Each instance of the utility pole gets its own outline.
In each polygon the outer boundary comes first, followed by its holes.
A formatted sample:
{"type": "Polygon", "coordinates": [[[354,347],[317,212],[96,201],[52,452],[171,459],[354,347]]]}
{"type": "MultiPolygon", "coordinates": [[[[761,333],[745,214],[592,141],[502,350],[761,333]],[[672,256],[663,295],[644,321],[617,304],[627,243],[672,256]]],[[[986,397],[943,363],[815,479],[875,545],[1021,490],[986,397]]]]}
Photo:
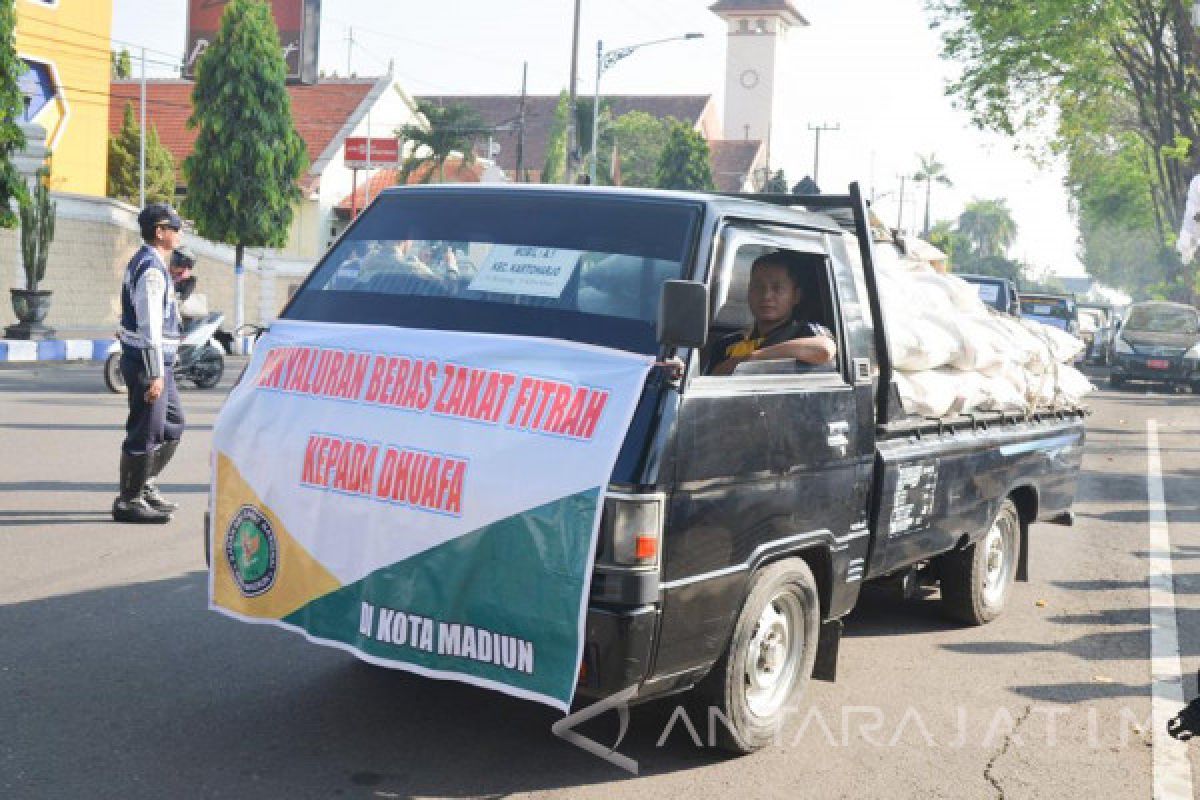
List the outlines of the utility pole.
{"type": "Polygon", "coordinates": [[[826,131],[840,131],[840,123],[831,126],[823,123],[817,125],[809,124],[808,129],[815,132],[815,142],[814,165],[812,176],[814,183],[819,183],[819,173],[820,151],[821,134],[826,131]]]}
{"type": "Polygon", "coordinates": [[[346,76],[347,78],[351,77],[352,69],[352,51],[354,44],[353,28],[348,26],[346,39],[347,43],[347,65],[346,76]]]}
{"type": "Polygon", "coordinates": [[[566,157],[565,182],[574,184],[576,168],[576,154],[579,144],[578,132],[576,129],[577,61],[579,38],[581,0],[575,0],[570,72],[569,95],[569,105],[566,136],[566,157]]]}
{"type": "Polygon", "coordinates": [[[905,188],[907,177],[906,175],[900,175],[900,190],[897,229],[898,232],[902,230],[903,224],[903,216],[904,204],[905,188]]]}
{"type": "Polygon", "coordinates": [[[139,170],[139,193],[140,207],[144,208],[146,204],[145,177],[146,112],[147,93],[146,78],[146,51],[144,46],[141,50],[140,108],[139,170]]]}
{"type": "Polygon", "coordinates": [[[518,135],[516,151],[516,162],[514,178],[515,183],[522,183],[524,152],[525,122],[527,79],[528,62],[526,61],[523,66],[522,86],[518,122],[518,135]]]}

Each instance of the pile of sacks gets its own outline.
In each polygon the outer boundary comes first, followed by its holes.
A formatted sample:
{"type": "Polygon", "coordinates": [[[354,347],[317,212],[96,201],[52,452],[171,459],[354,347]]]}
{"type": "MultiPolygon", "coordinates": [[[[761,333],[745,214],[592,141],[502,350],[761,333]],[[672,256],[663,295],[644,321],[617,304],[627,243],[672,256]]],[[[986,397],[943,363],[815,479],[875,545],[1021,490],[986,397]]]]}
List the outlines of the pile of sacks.
{"type": "Polygon", "coordinates": [[[937,273],[926,263],[904,257],[895,245],[879,242],[875,247],[877,274],[896,382],[906,412],[931,417],[986,411],[1028,413],[1038,409],[1076,405],[1095,387],[1069,363],[1083,351],[1084,342],[1059,329],[995,312],[980,300],[975,286],[955,276],[937,273]]]}

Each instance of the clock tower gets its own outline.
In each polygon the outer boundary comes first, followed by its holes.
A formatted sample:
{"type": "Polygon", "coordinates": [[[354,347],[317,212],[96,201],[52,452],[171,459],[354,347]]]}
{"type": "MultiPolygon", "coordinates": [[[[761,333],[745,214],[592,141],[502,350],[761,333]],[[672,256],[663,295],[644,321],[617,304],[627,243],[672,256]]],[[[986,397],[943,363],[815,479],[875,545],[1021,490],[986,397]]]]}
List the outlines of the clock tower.
{"type": "Polygon", "coordinates": [[[728,32],[726,78],[724,104],[724,138],[732,140],[752,139],[766,142],[770,138],[773,116],[781,91],[782,61],[792,29],[809,25],[790,0],[719,0],[709,8],[726,22],[728,32]]]}

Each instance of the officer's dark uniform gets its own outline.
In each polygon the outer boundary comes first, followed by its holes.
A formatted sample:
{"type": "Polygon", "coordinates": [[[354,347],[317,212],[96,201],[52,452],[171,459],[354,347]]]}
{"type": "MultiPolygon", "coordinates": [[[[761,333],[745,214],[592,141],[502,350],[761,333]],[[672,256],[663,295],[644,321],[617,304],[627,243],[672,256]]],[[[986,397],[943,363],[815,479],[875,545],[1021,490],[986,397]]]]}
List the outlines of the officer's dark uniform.
{"type": "MultiPolygon", "coordinates": [[[[128,391],[129,412],[120,463],[120,495],[114,503],[113,514],[118,521],[141,522],[166,522],[177,505],[159,496],[153,481],[174,454],[184,430],[184,417],[172,371],[181,334],[181,321],[170,275],[157,250],[149,244],[143,244],[127,265],[122,285],[120,329],[118,333],[122,348],[121,369],[128,391]],[[152,379],[163,378],[163,391],[154,403],[147,403],[145,395],[152,379]]],[[[177,230],[182,221],[167,204],[151,204],[138,217],[143,229],[153,230],[155,224],[168,224],[177,230]]]]}

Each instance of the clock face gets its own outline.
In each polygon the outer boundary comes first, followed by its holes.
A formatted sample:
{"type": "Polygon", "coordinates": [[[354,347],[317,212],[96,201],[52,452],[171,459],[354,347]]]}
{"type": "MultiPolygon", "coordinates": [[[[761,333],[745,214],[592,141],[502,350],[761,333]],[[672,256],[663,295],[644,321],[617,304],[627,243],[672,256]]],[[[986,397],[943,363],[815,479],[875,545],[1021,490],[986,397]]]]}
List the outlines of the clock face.
{"type": "Polygon", "coordinates": [[[753,69],[745,69],[740,76],[740,82],[743,87],[747,89],[751,89],[758,85],[759,81],[759,74],[753,69]]]}

